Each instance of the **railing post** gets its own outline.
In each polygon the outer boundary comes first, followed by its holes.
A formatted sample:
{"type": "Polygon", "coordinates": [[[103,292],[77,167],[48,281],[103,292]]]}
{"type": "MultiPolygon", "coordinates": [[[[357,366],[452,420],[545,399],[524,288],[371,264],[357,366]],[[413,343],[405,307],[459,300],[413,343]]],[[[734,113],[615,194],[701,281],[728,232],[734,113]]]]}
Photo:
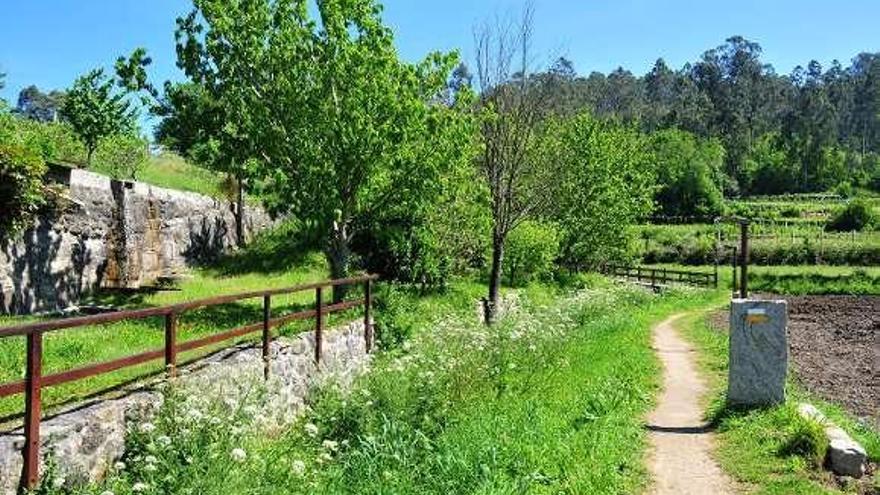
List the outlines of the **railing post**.
{"type": "Polygon", "coordinates": [[[23,452],[23,463],[21,485],[25,490],[33,490],[38,485],[40,477],[40,437],[41,403],[42,351],[42,332],[37,331],[28,334],[27,340],[25,407],[25,423],[24,427],[25,441],[23,452]]]}
{"type": "Polygon", "coordinates": [[[270,344],[271,338],[270,329],[271,307],[271,295],[265,295],[263,301],[263,317],[262,340],[262,355],[264,370],[264,379],[268,380],[270,372],[270,344]]]}
{"type": "Polygon", "coordinates": [[[740,296],[743,300],[748,298],[748,274],[749,252],[749,225],[747,221],[743,221],[741,224],[741,253],[740,253],[742,260],[741,264],[740,289],[740,296]]]}
{"type": "Polygon", "coordinates": [[[372,282],[369,278],[365,283],[364,289],[365,293],[364,320],[364,327],[365,349],[367,354],[371,353],[373,341],[373,332],[371,318],[372,290],[372,282]]]}
{"type": "Polygon", "coordinates": [[[175,312],[166,313],[165,320],[165,360],[166,370],[169,378],[174,378],[177,374],[176,366],[177,362],[177,316],[175,312]]]}
{"type": "Polygon", "coordinates": [[[315,294],[315,307],[316,315],[315,319],[316,323],[315,330],[315,360],[316,364],[320,364],[322,351],[323,313],[322,306],[322,287],[317,287],[315,294]]]}
{"type": "Polygon", "coordinates": [[[655,286],[657,285],[656,280],[656,269],[651,269],[651,286],[655,286]]]}

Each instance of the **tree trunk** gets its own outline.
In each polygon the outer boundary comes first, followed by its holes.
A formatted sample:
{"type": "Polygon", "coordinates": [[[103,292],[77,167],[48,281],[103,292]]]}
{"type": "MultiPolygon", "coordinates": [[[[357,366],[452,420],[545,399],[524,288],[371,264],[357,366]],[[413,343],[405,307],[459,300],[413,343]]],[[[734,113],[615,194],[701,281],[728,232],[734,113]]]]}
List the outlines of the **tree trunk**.
{"type": "MultiPolygon", "coordinates": [[[[331,279],[337,279],[348,278],[350,271],[351,252],[350,247],[350,236],[347,230],[345,222],[333,222],[330,235],[330,240],[326,254],[330,265],[331,279]]],[[[336,303],[343,301],[346,293],[346,287],[342,286],[335,286],[333,293],[333,302],[336,303]]]]}
{"type": "Polygon", "coordinates": [[[500,290],[504,245],[504,239],[500,234],[493,235],[492,258],[492,262],[489,283],[489,293],[488,297],[489,305],[489,311],[487,315],[487,324],[493,324],[496,318],[500,299],[500,290]]]}
{"type": "Polygon", "coordinates": [[[88,146],[87,151],[86,168],[91,168],[93,157],[96,147],[92,146],[88,146]]]}
{"type": "Polygon", "coordinates": [[[238,247],[245,247],[245,230],[244,226],[245,218],[244,191],[243,180],[240,175],[236,178],[237,188],[237,207],[235,211],[236,233],[236,238],[238,247]]]}

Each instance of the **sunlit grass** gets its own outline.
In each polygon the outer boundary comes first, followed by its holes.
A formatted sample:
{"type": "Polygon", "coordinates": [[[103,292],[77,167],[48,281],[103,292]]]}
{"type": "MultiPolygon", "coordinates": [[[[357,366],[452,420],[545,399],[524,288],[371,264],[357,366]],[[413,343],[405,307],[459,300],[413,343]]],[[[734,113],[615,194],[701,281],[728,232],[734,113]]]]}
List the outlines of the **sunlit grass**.
{"type": "Polygon", "coordinates": [[[707,314],[697,312],[678,323],[683,335],[697,346],[700,367],[709,378],[712,402],[707,405],[709,417],[717,423],[719,438],[718,458],[724,469],[738,480],[754,488],[754,494],[818,494],[841,493],[833,487],[833,480],[814,460],[787,452],[786,447],[794,436],[801,434],[802,421],[796,410],[796,404],[805,401],[814,404],[838,424],[842,426],[865,446],[871,459],[880,459],[880,433],[854,420],[842,410],[807,393],[791,380],[787,385],[787,403],[781,406],[744,412],[727,411],[724,406],[724,392],[727,384],[728,354],[728,334],[712,329],[707,320],[707,314]]]}

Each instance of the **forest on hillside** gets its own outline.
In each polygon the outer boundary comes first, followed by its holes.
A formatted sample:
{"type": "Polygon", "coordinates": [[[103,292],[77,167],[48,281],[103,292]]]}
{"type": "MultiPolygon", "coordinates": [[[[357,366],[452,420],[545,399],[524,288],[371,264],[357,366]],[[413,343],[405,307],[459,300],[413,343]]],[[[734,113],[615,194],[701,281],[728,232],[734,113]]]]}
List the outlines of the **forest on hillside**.
{"type": "Polygon", "coordinates": [[[880,149],[880,53],[856,53],[847,66],[836,60],[824,69],[815,59],[795,68],[791,74],[778,74],[771,64],[763,62],[760,44],[734,35],[720,46],[706,51],[701,58],[675,71],[660,57],[648,73],[640,77],[621,67],[607,75],[596,71],[582,76],[568,59],[561,58],[545,73],[533,76],[536,83],[552,86],[554,112],[575,113],[585,109],[599,117],[616,119],[638,125],[645,133],[675,127],[703,138],[717,139],[724,148],[724,192],[726,196],[753,195],[827,191],[845,182],[864,187],[879,188],[878,153],[880,149]]]}

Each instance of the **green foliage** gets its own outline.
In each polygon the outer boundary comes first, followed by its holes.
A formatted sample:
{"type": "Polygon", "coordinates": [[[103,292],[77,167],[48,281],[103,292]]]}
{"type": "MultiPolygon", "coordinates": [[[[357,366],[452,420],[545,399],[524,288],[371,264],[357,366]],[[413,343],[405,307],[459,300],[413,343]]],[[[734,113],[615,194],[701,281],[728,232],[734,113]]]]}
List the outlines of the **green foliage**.
{"type": "Polygon", "coordinates": [[[728,369],[729,341],[727,333],[712,327],[705,313],[698,313],[686,319],[681,327],[687,338],[696,344],[700,365],[706,373],[715,397],[709,414],[718,432],[718,457],[723,468],[740,482],[748,484],[758,493],[777,494],[823,494],[839,493],[829,488],[821,480],[825,475],[822,468],[827,442],[821,426],[800,416],[796,406],[803,401],[814,404],[827,416],[850,433],[867,448],[869,457],[875,457],[880,450],[880,435],[840,410],[805,392],[795,382],[786,385],[787,401],[784,405],[747,411],[732,410],[726,407],[724,392],[728,369]]]}
{"type": "Polygon", "coordinates": [[[31,218],[45,201],[42,183],[42,177],[46,169],[44,161],[36,151],[21,144],[0,141],[0,238],[5,237],[23,227],[31,218]]]}
{"type": "Polygon", "coordinates": [[[847,203],[847,205],[836,212],[834,216],[830,218],[825,228],[829,231],[840,232],[861,231],[872,228],[877,223],[877,217],[871,205],[864,200],[856,199],[847,203]]]}
{"type": "MultiPolygon", "coordinates": [[[[230,397],[188,394],[166,389],[162,408],[149,424],[135,424],[127,434],[127,455],[99,486],[88,487],[89,493],[129,493],[137,482],[145,493],[201,493],[302,494],[313,493],[488,494],[560,492],[608,494],[638,492],[647,482],[642,460],[646,434],[642,423],[656,385],[657,369],[651,357],[649,323],[674,308],[704,303],[704,295],[679,293],[661,298],[642,291],[618,289],[561,294],[552,288],[532,286],[520,297],[520,310],[491,329],[476,322],[473,313],[473,290],[457,291],[425,301],[400,293],[410,311],[400,313],[405,318],[423,316],[422,307],[434,317],[412,322],[413,337],[395,351],[375,357],[369,374],[359,377],[345,393],[329,385],[315,391],[303,416],[287,428],[273,428],[277,415],[261,378],[219,384],[230,397]]],[[[52,495],[60,490],[46,487],[52,495]]]]}
{"type": "Polygon", "coordinates": [[[799,456],[807,460],[816,468],[821,468],[824,462],[829,443],[824,426],[818,422],[805,418],[792,409],[785,410],[790,415],[785,433],[786,437],[778,453],[788,456],[799,456]]]}
{"type": "Polygon", "coordinates": [[[120,180],[138,180],[141,173],[149,163],[149,157],[148,143],[142,138],[129,134],[115,134],[102,139],[96,151],[93,166],[94,170],[120,180]]]}
{"type": "Polygon", "coordinates": [[[398,60],[391,31],[381,23],[380,9],[373,0],[319,1],[317,10],[308,9],[305,1],[287,2],[258,1],[231,5],[220,0],[200,0],[193,14],[179,21],[179,62],[194,83],[205,84],[221,108],[234,110],[235,118],[226,118],[217,139],[220,151],[232,148],[265,201],[275,212],[290,212],[326,234],[327,252],[335,276],[345,275],[351,262],[351,240],[359,221],[393,206],[413,211],[416,218],[439,196],[438,177],[466,151],[471,131],[462,113],[430,101],[441,93],[458,58],[453,54],[434,54],[415,66],[398,60]]]}
{"type": "Polygon", "coordinates": [[[545,279],[552,275],[556,259],[559,254],[561,237],[558,227],[550,223],[527,220],[517,226],[509,235],[505,244],[505,271],[510,286],[520,286],[536,279],[545,279]]]}
{"type": "Polygon", "coordinates": [[[553,122],[545,131],[546,137],[539,151],[545,159],[557,163],[559,190],[552,216],[562,229],[562,260],[566,266],[577,269],[595,265],[610,260],[619,260],[628,256],[633,224],[651,211],[654,192],[652,169],[645,138],[632,128],[597,120],[586,114],[570,119],[553,122]]]}
{"type": "Polygon", "coordinates": [[[675,129],[656,132],[651,137],[651,148],[656,168],[658,189],[655,197],[661,214],[668,216],[692,216],[711,217],[719,215],[723,212],[723,199],[719,186],[724,160],[724,150],[719,142],[712,140],[702,140],[687,132],[675,129]]]}
{"type": "Polygon", "coordinates": [[[32,125],[11,115],[2,103],[0,103],[0,238],[5,237],[27,224],[45,200],[45,193],[42,183],[42,178],[46,170],[40,136],[30,132],[32,125]]]}
{"type": "Polygon", "coordinates": [[[91,165],[93,156],[101,140],[115,134],[129,134],[134,132],[136,115],[125,98],[125,94],[114,90],[114,81],[104,75],[103,69],[95,69],[77,79],[68,91],[61,109],[61,116],[71,124],[74,130],[86,148],[86,164],[91,165]]]}

